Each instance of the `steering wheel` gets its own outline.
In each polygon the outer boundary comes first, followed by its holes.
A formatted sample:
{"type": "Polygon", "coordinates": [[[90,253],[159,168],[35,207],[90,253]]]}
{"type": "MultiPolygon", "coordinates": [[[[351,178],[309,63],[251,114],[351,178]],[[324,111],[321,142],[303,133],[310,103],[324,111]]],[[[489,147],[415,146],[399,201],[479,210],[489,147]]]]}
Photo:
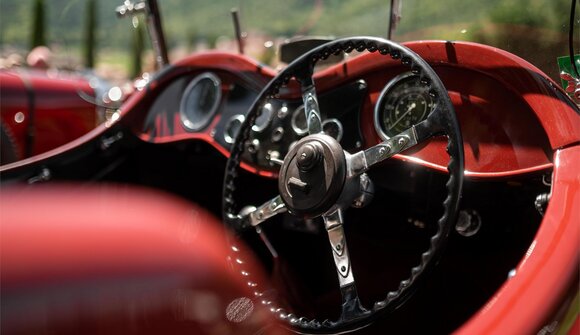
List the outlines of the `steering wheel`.
{"type": "MultiPolygon", "coordinates": [[[[454,109],[446,90],[436,73],[421,57],[406,47],[385,39],[370,37],[353,37],[335,40],[320,46],[306,53],[294,61],[269,82],[254,102],[233,144],[226,168],[223,192],[223,213],[225,224],[237,232],[254,226],[258,232],[262,223],[275,215],[286,212],[301,218],[322,217],[328,236],[342,296],[342,311],[339,320],[324,320],[310,319],[289,313],[268,298],[260,298],[279,319],[296,331],[314,333],[342,332],[357,329],[370,323],[378,314],[393,310],[406,301],[416,284],[437,262],[455,221],[462,190],[464,163],[462,138],[454,109]],[[372,184],[366,172],[376,164],[437,135],[446,135],[448,140],[447,151],[450,157],[448,167],[447,196],[443,203],[444,213],[438,221],[436,233],[431,237],[429,248],[422,253],[420,263],[411,269],[409,277],[400,281],[398,289],[386,293],[383,300],[375,302],[373,306],[363,307],[358,296],[345,236],[343,212],[352,206],[356,207],[371,190],[372,184]],[[426,86],[434,103],[433,110],[426,119],[406,130],[374,146],[351,154],[343,150],[339,142],[322,132],[322,122],[313,77],[314,67],[318,60],[352,50],[374,52],[397,59],[419,77],[421,85],[426,86]],[[234,196],[238,171],[251,129],[261,111],[259,107],[274,96],[293,78],[300,83],[309,135],[297,142],[284,158],[278,177],[278,187],[280,194],[258,207],[247,206],[240,210],[234,196]]],[[[243,267],[244,261],[237,245],[232,241],[233,262],[244,277],[249,279],[248,285],[253,286],[257,297],[264,297],[261,287],[243,267]]]]}

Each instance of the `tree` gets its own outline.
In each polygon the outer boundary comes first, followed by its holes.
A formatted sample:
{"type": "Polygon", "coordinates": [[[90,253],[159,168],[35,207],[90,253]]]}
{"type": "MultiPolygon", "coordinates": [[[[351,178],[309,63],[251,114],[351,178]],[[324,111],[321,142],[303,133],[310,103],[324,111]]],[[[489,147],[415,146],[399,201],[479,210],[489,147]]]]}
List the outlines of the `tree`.
{"type": "Polygon", "coordinates": [[[83,53],[84,53],[85,65],[88,68],[94,68],[95,64],[96,38],[97,21],[96,14],[96,4],[95,0],[88,0],[87,5],[86,11],[85,30],[85,35],[83,53]]]}
{"type": "Polygon", "coordinates": [[[144,30],[140,21],[136,21],[138,22],[135,27],[134,32],[132,48],[132,62],[131,77],[135,78],[141,75],[142,69],[142,58],[144,50],[144,30]]]}
{"type": "Polygon", "coordinates": [[[34,47],[47,45],[46,30],[45,13],[45,9],[44,0],[35,0],[33,8],[33,29],[31,39],[30,49],[33,49],[34,47]]]}

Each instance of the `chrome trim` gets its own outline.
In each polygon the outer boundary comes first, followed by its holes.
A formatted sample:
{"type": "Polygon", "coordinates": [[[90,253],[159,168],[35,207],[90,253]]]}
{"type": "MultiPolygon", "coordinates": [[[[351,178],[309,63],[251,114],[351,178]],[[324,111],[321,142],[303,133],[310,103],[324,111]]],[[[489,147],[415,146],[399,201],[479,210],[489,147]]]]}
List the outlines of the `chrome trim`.
{"type": "Polygon", "coordinates": [[[306,120],[305,111],[304,113],[305,108],[304,105],[301,105],[293,112],[291,121],[291,125],[294,132],[298,135],[304,135],[308,133],[308,128],[307,124],[304,128],[300,128],[296,123],[297,123],[297,118],[302,114],[306,120]]]}
{"type": "Polygon", "coordinates": [[[344,218],[343,220],[342,210],[338,209],[332,213],[323,215],[325,225],[328,235],[331,247],[335,265],[337,271],[340,288],[354,283],[354,279],[343,227],[344,218]]]}
{"type": "Polygon", "coordinates": [[[251,226],[255,227],[270,218],[278,214],[288,211],[281,197],[279,195],[274,198],[268,201],[246,214],[241,213],[240,217],[247,215],[251,226]]]}
{"type": "Polygon", "coordinates": [[[241,114],[237,114],[237,115],[232,116],[228,121],[225,127],[224,132],[224,139],[226,143],[230,144],[234,143],[235,137],[237,136],[237,132],[236,134],[231,134],[230,131],[230,127],[233,123],[234,121],[239,122],[240,126],[245,121],[245,117],[241,114]]]}
{"type": "Polygon", "coordinates": [[[419,142],[415,129],[415,125],[398,135],[384,141],[374,146],[347,156],[347,176],[350,178],[357,176],[367,171],[370,167],[391,157],[415,145],[419,142]]]}
{"type": "Polygon", "coordinates": [[[258,117],[254,123],[255,123],[252,127],[252,131],[259,133],[265,130],[270,124],[272,120],[274,115],[273,110],[274,112],[274,109],[271,103],[267,101],[261,108],[262,114],[258,117]],[[258,125],[257,123],[260,118],[265,114],[262,113],[268,113],[267,115],[267,119],[262,125],[258,125]]]}
{"type": "MultiPolygon", "coordinates": [[[[338,131],[338,133],[336,139],[335,137],[336,141],[340,142],[343,136],[343,132],[344,132],[342,123],[337,119],[335,118],[329,118],[331,119],[327,119],[322,122],[322,129],[324,133],[324,126],[330,123],[334,123],[337,125],[338,131]]],[[[330,134],[326,134],[328,135],[332,137],[330,134]]]]}
{"type": "Polygon", "coordinates": [[[184,91],[180,103],[179,111],[182,125],[188,131],[193,132],[198,131],[206,127],[211,122],[212,118],[216,115],[218,108],[222,96],[220,79],[214,74],[210,72],[205,72],[193,78],[184,91]],[[212,81],[215,91],[216,97],[209,112],[201,118],[201,121],[193,123],[188,117],[186,110],[186,103],[191,93],[201,81],[208,79],[212,81]]]}
{"type": "Polygon", "coordinates": [[[303,100],[305,108],[305,111],[308,128],[308,133],[312,135],[313,134],[317,134],[322,132],[322,120],[319,108],[315,87],[312,85],[303,90],[303,100]]]}

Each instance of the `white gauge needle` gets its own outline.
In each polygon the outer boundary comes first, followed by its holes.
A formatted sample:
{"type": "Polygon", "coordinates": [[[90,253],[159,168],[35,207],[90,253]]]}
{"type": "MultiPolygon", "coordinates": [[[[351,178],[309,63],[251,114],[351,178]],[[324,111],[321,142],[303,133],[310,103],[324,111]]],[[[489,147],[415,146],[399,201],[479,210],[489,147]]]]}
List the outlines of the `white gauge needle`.
{"type": "Polygon", "coordinates": [[[395,125],[396,125],[408,114],[416,107],[416,103],[414,101],[410,106],[409,104],[407,111],[401,116],[393,123],[388,127],[388,130],[392,129],[395,125]]]}

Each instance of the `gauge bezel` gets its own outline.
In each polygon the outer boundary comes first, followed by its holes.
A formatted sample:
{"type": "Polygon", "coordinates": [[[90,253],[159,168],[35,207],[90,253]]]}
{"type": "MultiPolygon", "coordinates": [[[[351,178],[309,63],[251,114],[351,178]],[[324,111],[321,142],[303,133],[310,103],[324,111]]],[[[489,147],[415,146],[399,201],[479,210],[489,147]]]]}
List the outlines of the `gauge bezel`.
{"type": "Polygon", "coordinates": [[[221,85],[221,81],[218,76],[211,72],[204,72],[192,79],[185,89],[181,99],[179,111],[182,125],[187,131],[193,132],[201,130],[208,126],[216,114],[222,97],[221,85]],[[194,123],[187,115],[186,108],[186,102],[192,92],[201,81],[207,79],[211,80],[215,89],[214,93],[215,95],[215,99],[212,103],[212,105],[207,115],[203,116],[200,121],[194,123]]]}
{"type": "MultiPolygon", "coordinates": [[[[381,139],[386,140],[390,139],[392,136],[388,136],[382,127],[382,122],[380,121],[381,107],[387,95],[397,84],[410,78],[415,77],[420,80],[419,76],[411,72],[405,72],[395,77],[387,83],[381,92],[377,101],[374,108],[374,127],[381,139]]],[[[432,108],[427,112],[427,116],[434,110],[435,106],[435,101],[431,99],[432,108]]]]}
{"type": "Polygon", "coordinates": [[[235,140],[235,136],[237,136],[237,134],[229,134],[230,127],[231,125],[234,121],[239,122],[240,126],[245,120],[245,116],[241,114],[236,114],[231,117],[225,125],[223,134],[225,142],[229,144],[233,144],[235,140]]]}
{"type": "Polygon", "coordinates": [[[305,119],[307,118],[304,114],[305,109],[304,105],[300,105],[300,106],[296,108],[292,114],[291,122],[291,126],[296,135],[300,135],[298,136],[304,135],[308,133],[308,127],[302,128],[298,127],[296,119],[300,114],[301,113],[303,114],[305,119]]]}
{"type": "Polygon", "coordinates": [[[343,136],[344,130],[342,123],[336,118],[331,118],[324,120],[322,123],[322,128],[324,132],[324,126],[328,124],[333,123],[337,125],[338,133],[336,138],[334,139],[337,140],[339,142],[341,141],[343,136]]]}
{"type": "Polygon", "coordinates": [[[262,132],[269,127],[272,120],[274,116],[274,108],[272,104],[273,103],[267,102],[261,106],[261,110],[262,114],[260,117],[256,118],[255,124],[252,127],[252,131],[257,132],[255,133],[260,133],[262,132]],[[262,117],[263,113],[268,113],[267,118],[267,119],[262,125],[258,125],[257,123],[259,118],[262,117]]]}

